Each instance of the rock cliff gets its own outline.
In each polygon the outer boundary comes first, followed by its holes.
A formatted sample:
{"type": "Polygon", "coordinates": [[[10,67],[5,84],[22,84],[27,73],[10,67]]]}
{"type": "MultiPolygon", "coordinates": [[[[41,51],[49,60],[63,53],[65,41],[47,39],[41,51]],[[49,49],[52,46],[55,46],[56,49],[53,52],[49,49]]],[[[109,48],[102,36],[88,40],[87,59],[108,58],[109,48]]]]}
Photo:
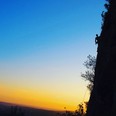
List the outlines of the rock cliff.
{"type": "Polygon", "coordinates": [[[94,85],[93,90],[91,94],[87,111],[87,116],[116,116],[116,0],[109,0],[108,2],[110,3],[106,4],[106,8],[109,10],[107,12],[103,13],[103,22],[101,34],[100,34],[98,42],[97,58],[95,72],[94,85]]]}

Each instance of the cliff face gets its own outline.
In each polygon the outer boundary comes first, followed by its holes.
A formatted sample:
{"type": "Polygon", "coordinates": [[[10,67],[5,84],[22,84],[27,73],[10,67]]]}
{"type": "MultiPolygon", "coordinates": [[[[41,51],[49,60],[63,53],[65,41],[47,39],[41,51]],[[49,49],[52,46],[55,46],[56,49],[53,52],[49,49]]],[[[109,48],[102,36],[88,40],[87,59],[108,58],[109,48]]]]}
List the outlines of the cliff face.
{"type": "Polygon", "coordinates": [[[104,17],[104,21],[102,29],[98,42],[98,50],[96,66],[95,73],[94,87],[92,92],[91,95],[89,103],[87,112],[87,116],[116,116],[116,0],[109,0],[108,12],[105,13],[104,17]]]}

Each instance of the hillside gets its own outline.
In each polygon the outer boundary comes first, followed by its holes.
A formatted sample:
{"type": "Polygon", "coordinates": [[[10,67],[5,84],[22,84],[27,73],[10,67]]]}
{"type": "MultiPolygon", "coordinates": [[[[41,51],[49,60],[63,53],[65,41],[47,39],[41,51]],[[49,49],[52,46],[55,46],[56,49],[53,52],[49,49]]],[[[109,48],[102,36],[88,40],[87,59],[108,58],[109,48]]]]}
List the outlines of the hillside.
{"type": "Polygon", "coordinates": [[[57,112],[48,110],[39,109],[27,107],[16,105],[8,103],[2,102],[0,102],[0,116],[11,116],[11,112],[14,110],[16,109],[14,108],[17,108],[17,112],[21,112],[25,115],[23,116],[56,116],[57,114],[57,112]]]}

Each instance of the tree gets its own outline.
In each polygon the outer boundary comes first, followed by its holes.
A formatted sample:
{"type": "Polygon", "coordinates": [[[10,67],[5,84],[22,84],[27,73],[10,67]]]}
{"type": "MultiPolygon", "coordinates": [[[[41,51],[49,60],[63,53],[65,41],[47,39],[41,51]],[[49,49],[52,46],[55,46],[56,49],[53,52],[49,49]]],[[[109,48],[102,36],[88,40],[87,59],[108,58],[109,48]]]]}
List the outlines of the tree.
{"type": "Polygon", "coordinates": [[[94,79],[95,73],[96,59],[96,57],[94,56],[89,55],[88,54],[87,59],[84,63],[84,67],[85,66],[87,70],[86,69],[85,73],[82,73],[81,76],[82,77],[87,81],[90,83],[87,85],[87,87],[90,91],[91,92],[93,88],[94,79]]]}
{"type": "MultiPolygon", "coordinates": [[[[63,113],[59,114],[61,113],[58,113],[58,116],[86,116],[85,108],[87,104],[87,103],[84,102],[84,103],[85,104],[81,103],[77,106],[77,110],[73,111],[75,112],[67,111],[67,110],[63,113]],[[85,107],[84,108],[84,106],[85,106],[85,107]]],[[[66,107],[65,108],[66,110],[66,107]]]]}

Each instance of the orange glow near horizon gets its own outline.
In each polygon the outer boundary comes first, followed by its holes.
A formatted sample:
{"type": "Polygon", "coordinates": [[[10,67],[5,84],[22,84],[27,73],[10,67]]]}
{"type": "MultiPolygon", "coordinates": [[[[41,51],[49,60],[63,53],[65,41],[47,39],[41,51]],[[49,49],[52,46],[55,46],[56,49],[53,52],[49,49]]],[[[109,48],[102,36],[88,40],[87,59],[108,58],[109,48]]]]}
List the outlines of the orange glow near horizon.
{"type": "Polygon", "coordinates": [[[42,0],[12,0],[14,1],[6,0],[1,0],[0,3],[1,16],[0,21],[1,30],[0,33],[0,73],[0,102],[6,102],[15,104],[20,105],[42,109],[52,110],[59,111],[69,110],[73,111],[77,109],[78,104],[88,101],[89,97],[89,92],[87,89],[88,82],[80,76],[86,71],[86,67],[82,65],[87,59],[88,55],[96,56],[97,52],[97,47],[94,43],[95,35],[97,32],[98,36],[101,32],[100,24],[101,26],[101,16],[100,18],[101,11],[104,11],[104,7],[105,1],[103,0],[100,1],[96,0],[90,2],[81,0],[42,0]]]}
{"type": "Polygon", "coordinates": [[[22,105],[30,107],[33,107],[43,109],[60,111],[64,110],[64,106],[65,108],[66,106],[67,110],[71,110],[74,111],[79,103],[80,103],[81,100],[80,97],[74,99],[70,99],[73,97],[71,96],[66,96],[65,94],[60,96],[59,95],[61,94],[57,93],[58,94],[54,93],[50,93],[49,91],[42,91],[42,90],[38,92],[30,89],[31,90],[27,89],[24,89],[16,87],[11,86],[9,87],[5,87],[5,85],[1,85],[0,88],[1,93],[0,94],[0,101],[5,102],[13,103],[15,104],[22,105]]]}

